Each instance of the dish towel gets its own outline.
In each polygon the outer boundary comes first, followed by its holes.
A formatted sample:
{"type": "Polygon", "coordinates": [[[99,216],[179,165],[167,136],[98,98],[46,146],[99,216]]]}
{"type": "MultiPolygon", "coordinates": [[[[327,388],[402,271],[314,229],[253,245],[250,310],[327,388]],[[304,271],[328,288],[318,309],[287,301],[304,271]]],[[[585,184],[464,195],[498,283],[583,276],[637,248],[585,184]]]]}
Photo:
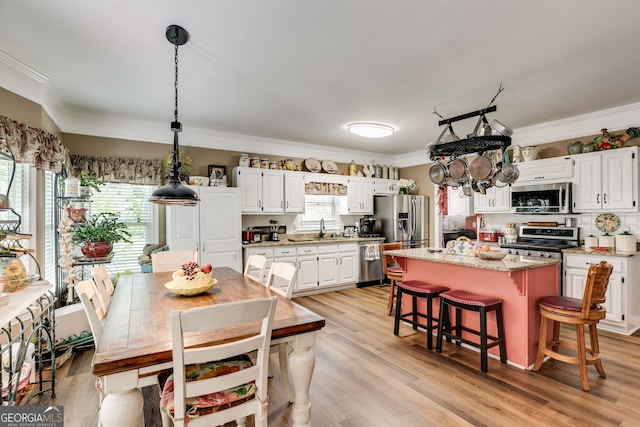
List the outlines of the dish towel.
{"type": "Polygon", "coordinates": [[[380,260],[380,255],[379,244],[370,244],[365,246],[365,260],[368,261],[380,260]]]}

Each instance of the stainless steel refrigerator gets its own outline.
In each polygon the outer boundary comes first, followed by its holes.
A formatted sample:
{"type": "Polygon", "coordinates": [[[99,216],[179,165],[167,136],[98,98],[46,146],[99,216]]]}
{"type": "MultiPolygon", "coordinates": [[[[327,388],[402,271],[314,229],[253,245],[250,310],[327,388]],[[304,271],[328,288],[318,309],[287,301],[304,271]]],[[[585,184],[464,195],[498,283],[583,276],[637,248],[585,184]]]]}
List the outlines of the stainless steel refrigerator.
{"type": "Polygon", "coordinates": [[[385,237],[387,242],[402,242],[404,247],[429,247],[428,224],[429,217],[428,212],[429,200],[427,196],[417,195],[389,195],[387,196],[374,196],[374,216],[376,219],[376,226],[380,235],[385,237]]]}

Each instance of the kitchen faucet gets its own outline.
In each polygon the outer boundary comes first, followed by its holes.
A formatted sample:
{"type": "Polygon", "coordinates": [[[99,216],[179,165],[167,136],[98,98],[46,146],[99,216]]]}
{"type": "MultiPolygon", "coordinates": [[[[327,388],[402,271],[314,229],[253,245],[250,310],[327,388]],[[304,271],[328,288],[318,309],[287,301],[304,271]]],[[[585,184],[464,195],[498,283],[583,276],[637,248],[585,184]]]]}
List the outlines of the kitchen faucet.
{"type": "Polygon", "coordinates": [[[320,228],[319,237],[322,238],[324,237],[325,233],[325,223],[323,218],[321,218],[320,223],[320,228]]]}

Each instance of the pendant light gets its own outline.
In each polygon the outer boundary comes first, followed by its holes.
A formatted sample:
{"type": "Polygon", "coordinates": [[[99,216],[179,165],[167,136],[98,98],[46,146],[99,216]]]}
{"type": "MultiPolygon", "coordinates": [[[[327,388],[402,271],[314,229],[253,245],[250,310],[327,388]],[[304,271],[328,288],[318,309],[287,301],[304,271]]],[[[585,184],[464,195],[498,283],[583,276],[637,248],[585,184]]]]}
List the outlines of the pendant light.
{"type": "Polygon", "coordinates": [[[177,25],[169,25],[166,30],[166,36],[169,42],[175,46],[175,82],[174,86],[175,92],[175,100],[174,121],[171,122],[171,129],[174,133],[173,144],[172,162],[169,183],[153,192],[149,200],[154,203],[163,205],[182,206],[195,206],[199,200],[197,193],[181,183],[179,171],[181,164],[179,157],[178,133],[182,130],[181,124],[178,120],[178,47],[185,44],[188,40],[188,34],[185,29],[177,25]]]}

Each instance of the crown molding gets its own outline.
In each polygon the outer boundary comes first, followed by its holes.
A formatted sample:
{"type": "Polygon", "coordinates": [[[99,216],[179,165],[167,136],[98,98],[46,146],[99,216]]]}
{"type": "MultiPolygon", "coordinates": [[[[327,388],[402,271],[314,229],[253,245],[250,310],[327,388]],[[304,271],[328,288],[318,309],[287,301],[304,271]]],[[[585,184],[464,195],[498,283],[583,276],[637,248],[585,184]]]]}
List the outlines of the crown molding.
{"type": "Polygon", "coordinates": [[[49,81],[49,77],[48,77],[34,69],[14,58],[5,52],[0,49],[0,62],[3,63],[16,70],[21,74],[24,75],[41,84],[43,84],[49,81]]]}

